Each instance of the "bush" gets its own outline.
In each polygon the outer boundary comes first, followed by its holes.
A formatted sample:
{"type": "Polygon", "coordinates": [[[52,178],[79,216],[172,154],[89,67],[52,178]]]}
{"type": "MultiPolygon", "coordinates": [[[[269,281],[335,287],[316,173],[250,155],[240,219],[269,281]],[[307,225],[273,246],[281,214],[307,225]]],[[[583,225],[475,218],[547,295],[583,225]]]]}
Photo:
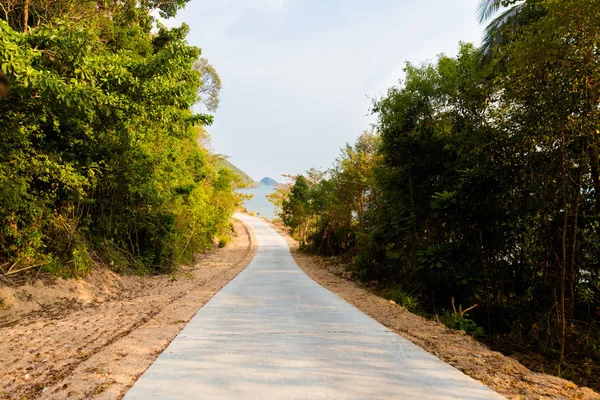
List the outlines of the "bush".
{"type": "Polygon", "coordinates": [[[381,290],[380,295],[388,300],[392,300],[398,304],[402,305],[404,307],[409,311],[413,313],[418,314],[422,313],[422,308],[416,296],[406,292],[401,286],[397,285],[392,287],[381,290]]]}
{"type": "Polygon", "coordinates": [[[218,243],[219,248],[223,248],[227,246],[232,240],[232,237],[229,235],[226,235],[219,237],[219,245],[218,243]]]}
{"type": "Polygon", "coordinates": [[[469,334],[476,336],[481,336],[485,334],[483,327],[479,326],[472,320],[464,317],[464,315],[461,317],[458,313],[452,312],[444,312],[440,317],[441,322],[449,328],[451,329],[464,331],[469,334]]]}

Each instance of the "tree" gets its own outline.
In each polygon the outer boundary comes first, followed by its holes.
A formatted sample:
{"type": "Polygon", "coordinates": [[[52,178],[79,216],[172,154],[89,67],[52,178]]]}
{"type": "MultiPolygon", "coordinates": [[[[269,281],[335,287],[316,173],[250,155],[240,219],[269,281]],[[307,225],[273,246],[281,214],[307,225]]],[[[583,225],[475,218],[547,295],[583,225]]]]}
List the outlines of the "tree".
{"type": "Polygon", "coordinates": [[[200,73],[202,78],[202,85],[199,91],[201,97],[201,101],[206,107],[208,111],[214,112],[218,109],[220,101],[219,98],[219,94],[222,86],[220,77],[215,68],[210,64],[206,58],[199,58],[194,64],[194,69],[200,73]]]}
{"type": "Polygon", "coordinates": [[[0,65],[13,86],[7,100],[0,102],[0,212],[0,265],[10,265],[9,274],[41,268],[61,275],[78,275],[86,272],[95,261],[113,262],[118,270],[142,273],[167,271],[177,263],[190,261],[195,253],[211,246],[214,236],[228,234],[230,216],[239,198],[233,192],[233,175],[217,167],[217,159],[198,144],[203,127],[212,123],[212,116],[194,113],[191,108],[197,101],[203,77],[193,67],[201,51],[187,43],[188,26],[169,29],[156,23],[150,13],[156,7],[166,16],[172,16],[186,1],[100,2],[83,0],[74,2],[39,0],[28,1],[28,32],[23,32],[23,2],[2,0],[0,27],[0,65]]]}
{"type": "MultiPolygon", "coordinates": [[[[280,183],[274,187],[274,191],[267,196],[268,201],[272,203],[275,208],[275,215],[281,219],[283,214],[283,206],[284,202],[288,199],[293,183],[280,183]]],[[[297,175],[287,175],[283,174],[282,177],[295,183],[295,182],[298,177],[297,175]]]]}
{"type": "Polygon", "coordinates": [[[331,255],[354,255],[364,244],[368,237],[365,231],[365,218],[378,192],[374,185],[374,170],[378,163],[378,152],[379,137],[376,133],[364,132],[353,145],[347,144],[342,150],[333,167],[327,171],[321,171],[314,169],[307,171],[306,176],[292,177],[294,185],[279,187],[271,201],[275,204],[281,204],[281,215],[284,223],[296,233],[304,245],[316,252],[331,255]]]}
{"type": "Polygon", "coordinates": [[[478,16],[480,24],[491,20],[486,27],[480,51],[483,56],[489,61],[492,57],[494,52],[497,48],[505,45],[513,40],[519,28],[537,20],[543,13],[543,2],[536,0],[480,0],[478,8],[478,16]],[[509,7],[498,15],[494,17],[503,7],[509,7]]]}
{"type": "MultiPolygon", "coordinates": [[[[441,320],[452,327],[482,334],[531,349],[543,356],[545,371],[553,370],[569,378],[597,386],[597,367],[600,363],[600,167],[599,153],[600,101],[600,0],[543,0],[520,3],[504,2],[518,18],[501,29],[508,39],[497,46],[488,62],[481,63],[481,49],[462,43],[457,58],[440,56],[436,62],[405,66],[405,79],[374,103],[377,137],[362,136],[354,146],[346,146],[331,169],[300,185],[302,196],[294,195],[300,207],[290,210],[294,226],[305,226],[304,249],[347,259],[354,275],[365,281],[377,280],[383,293],[410,308],[441,315],[441,320]],[[462,310],[469,310],[468,320],[462,310]]],[[[489,17],[501,3],[486,1],[482,16],[489,17]]]]}
{"type": "Polygon", "coordinates": [[[575,316],[575,306],[578,301],[577,286],[587,286],[582,276],[590,273],[596,276],[596,268],[584,261],[584,254],[597,252],[594,242],[585,242],[586,231],[595,231],[598,223],[600,187],[598,183],[598,147],[597,128],[600,123],[598,104],[600,97],[600,73],[597,43],[600,38],[600,14],[589,10],[598,10],[600,4],[597,0],[565,1],[548,0],[544,4],[547,10],[547,15],[524,29],[522,37],[506,50],[508,73],[504,82],[507,100],[514,104],[512,118],[528,122],[528,140],[535,140],[536,152],[542,157],[547,157],[547,165],[554,165],[548,177],[555,185],[557,208],[553,217],[560,222],[556,230],[561,239],[555,250],[558,273],[556,284],[558,310],[557,319],[560,326],[560,361],[564,361],[568,327],[572,326],[575,316]]]}
{"type": "Polygon", "coordinates": [[[283,201],[282,208],[282,217],[284,224],[296,232],[303,246],[306,242],[307,227],[310,223],[309,216],[309,187],[306,178],[302,175],[298,175],[294,184],[290,190],[289,197],[283,201]]]}

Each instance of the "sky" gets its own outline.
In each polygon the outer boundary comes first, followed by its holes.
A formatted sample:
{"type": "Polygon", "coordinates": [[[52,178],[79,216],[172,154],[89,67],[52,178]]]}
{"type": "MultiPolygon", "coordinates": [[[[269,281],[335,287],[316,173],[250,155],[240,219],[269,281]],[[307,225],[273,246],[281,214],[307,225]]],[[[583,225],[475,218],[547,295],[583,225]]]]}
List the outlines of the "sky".
{"type": "Polygon", "coordinates": [[[220,106],[215,115],[215,122],[208,130],[212,138],[213,151],[230,156],[229,160],[256,180],[268,176],[278,180],[282,174],[300,174],[311,167],[330,168],[345,143],[353,143],[360,134],[371,127],[376,119],[370,114],[371,100],[385,94],[387,88],[398,84],[406,61],[417,63],[436,60],[439,54],[456,55],[460,41],[479,43],[483,29],[476,17],[477,0],[191,0],[175,19],[168,21],[168,25],[180,25],[183,21],[190,26],[189,43],[202,48],[202,53],[217,70],[223,83],[220,106]]]}

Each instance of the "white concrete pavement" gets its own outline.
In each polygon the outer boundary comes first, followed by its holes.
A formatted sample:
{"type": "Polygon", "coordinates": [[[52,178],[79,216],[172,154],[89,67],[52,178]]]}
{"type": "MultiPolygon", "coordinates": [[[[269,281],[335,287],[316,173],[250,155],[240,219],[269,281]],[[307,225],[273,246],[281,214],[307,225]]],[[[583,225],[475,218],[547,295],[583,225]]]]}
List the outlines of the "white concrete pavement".
{"type": "Polygon", "coordinates": [[[503,397],[391,331],[316,283],[301,271],[291,256],[286,242],[266,222],[244,215],[235,215],[253,230],[258,244],[257,254],[248,267],[227,285],[203,307],[125,396],[126,400],[180,399],[231,400],[362,399],[366,400],[411,399],[503,399],[503,397]]]}

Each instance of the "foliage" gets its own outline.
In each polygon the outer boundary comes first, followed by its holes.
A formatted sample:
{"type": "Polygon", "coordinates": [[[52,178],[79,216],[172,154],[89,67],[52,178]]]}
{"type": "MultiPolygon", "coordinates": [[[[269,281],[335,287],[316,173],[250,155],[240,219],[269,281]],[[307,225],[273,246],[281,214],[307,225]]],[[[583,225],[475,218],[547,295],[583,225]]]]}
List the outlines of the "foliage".
{"type": "Polygon", "coordinates": [[[219,95],[222,87],[222,83],[219,75],[215,68],[210,64],[206,58],[200,58],[194,63],[193,68],[200,73],[203,84],[200,89],[200,93],[203,97],[202,102],[208,110],[213,112],[217,110],[220,102],[219,95]]]}
{"type": "Polygon", "coordinates": [[[385,298],[403,306],[409,311],[413,313],[421,313],[423,310],[420,304],[418,299],[412,294],[405,291],[401,285],[395,285],[381,290],[380,295],[385,298]]]}
{"type": "MultiPolygon", "coordinates": [[[[291,183],[280,183],[275,186],[273,192],[268,195],[267,196],[268,201],[272,203],[274,207],[274,213],[277,217],[281,217],[283,210],[283,206],[284,202],[288,199],[289,195],[292,185],[291,183]]],[[[294,183],[297,177],[297,176],[283,175],[283,177],[292,180],[294,183]]]]}
{"type": "Polygon", "coordinates": [[[513,41],[518,35],[521,28],[534,22],[540,18],[545,12],[545,2],[538,0],[480,0],[478,10],[478,14],[480,22],[491,20],[486,27],[480,50],[483,59],[489,61],[497,50],[513,41]],[[503,7],[507,8],[500,12],[503,7]],[[498,16],[492,17],[499,12],[498,16]]]}
{"type": "Polygon", "coordinates": [[[376,147],[379,140],[378,135],[367,132],[360,136],[354,146],[346,145],[333,168],[325,172],[314,170],[309,171],[306,177],[302,175],[295,177],[293,185],[288,189],[282,189],[277,198],[280,199],[281,207],[280,215],[282,220],[292,231],[304,246],[309,241],[314,250],[331,255],[347,254],[356,250],[362,246],[366,236],[363,230],[368,205],[378,193],[373,189],[374,169],[377,163],[376,147]]]}
{"type": "Polygon", "coordinates": [[[598,366],[600,335],[600,165],[600,55],[597,44],[600,40],[600,0],[543,0],[525,3],[521,11],[532,13],[510,32],[510,39],[494,45],[493,59],[482,64],[479,49],[462,43],[457,58],[442,56],[434,63],[406,64],[404,80],[373,103],[378,137],[375,148],[358,174],[352,168],[359,152],[344,151],[335,166],[313,185],[297,180],[284,204],[283,219],[306,242],[305,247],[314,251],[352,257],[360,279],[381,281],[401,304],[405,293],[410,293],[426,312],[439,312],[447,325],[480,334],[480,326],[490,335],[505,335],[521,344],[537,350],[561,366],[584,359],[598,366]],[[478,304],[468,318],[444,306],[454,297],[458,304],[478,304]],[[350,175],[361,179],[344,179],[350,175]]]}
{"type": "Polygon", "coordinates": [[[194,253],[210,246],[214,237],[227,229],[230,215],[237,201],[233,193],[233,174],[217,168],[215,158],[196,143],[202,133],[201,125],[211,124],[212,117],[191,112],[203,84],[200,74],[192,68],[201,50],[186,44],[187,26],[169,29],[156,24],[150,14],[156,7],[164,17],[173,16],[187,1],[98,2],[92,1],[64,2],[30,0],[27,20],[23,9],[10,0],[2,0],[5,20],[0,20],[0,67],[13,83],[9,96],[0,101],[0,214],[0,265],[9,265],[13,271],[40,266],[55,272],[69,270],[76,276],[89,269],[92,257],[120,263],[118,268],[144,272],[160,272],[174,263],[190,261],[194,253]]]}
{"type": "Polygon", "coordinates": [[[449,328],[457,330],[461,330],[469,334],[476,336],[482,336],[484,333],[484,329],[478,325],[472,320],[459,315],[458,313],[446,311],[443,315],[440,316],[440,320],[449,328]]]}

